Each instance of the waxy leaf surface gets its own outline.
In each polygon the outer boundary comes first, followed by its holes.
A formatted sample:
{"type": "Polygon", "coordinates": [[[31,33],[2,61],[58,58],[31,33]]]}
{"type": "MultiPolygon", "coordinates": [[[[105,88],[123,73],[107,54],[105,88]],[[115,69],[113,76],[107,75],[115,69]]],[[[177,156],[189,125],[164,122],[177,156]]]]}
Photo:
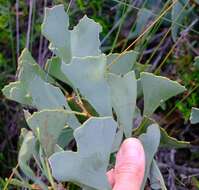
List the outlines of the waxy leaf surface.
{"type": "Polygon", "coordinates": [[[160,133],[159,126],[156,124],[152,124],[147,128],[147,132],[144,134],[140,135],[139,139],[140,139],[143,145],[145,153],[146,160],[145,167],[145,173],[144,178],[142,183],[142,187],[141,189],[143,190],[145,186],[145,184],[149,175],[150,170],[153,159],[154,156],[158,149],[158,148],[160,141],[160,133]]]}
{"type": "Polygon", "coordinates": [[[104,54],[100,56],[93,57],[73,58],[70,64],[62,64],[62,70],[63,72],[70,81],[75,88],[79,91],[81,95],[87,99],[87,100],[101,116],[112,116],[111,103],[110,90],[107,82],[105,78],[105,76],[106,58],[104,54]],[[81,72],[76,72],[79,71],[81,72]]]}
{"type": "Polygon", "coordinates": [[[35,112],[32,116],[28,118],[27,122],[29,126],[34,132],[39,139],[42,145],[47,156],[49,156],[53,153],[55,152],[55,145],[57,144],[58,140],[59,137],[64,127],[65,126],[69,123],[71,123],[70,118],[70,113],[67,112],[63,110],[43,110],[39,112],[35,112]]]}
{"type": "Polygon", "coordinates": [[[99,34],[100,33],[102,29],[100,25],[93,20],[88,18],[87,16],[84,16],[74,28],[74,29],[70,31],[71,35],[71,47],[72,57],[77,57],[92,56],[96,56],[101,54],[101,50],[99,49],[100,45],[99,34]]]}
{"type": "Polygon", "coordinates": [[[128,73],[122,77],[119,76],[114,74],[109,74],[108,80],[109,86],[110,84],[111,93],[112,105],[116,113],[118,122],[121,129],[123,130],[126,137],[130,137],[132,132],[133,123],[133,119],[135,110],[137,94],[137,82],[135,77],[135,73],[133,71],[128,73]]]}
{"type": "Polygon", "coordinates": [[[146,116],[150,116],[163,102],[176,95],[185,91],[187,89],[186,88],[175,81],[173,81],[165,77],[157,76],[153,74],[145,72],[144,72],[142,73],[141,74],[141,81],[143,90],[144,98],[144,115],[146,116]]]}
{"type": "Polygon", "coordinates": [[[75,130],[74,137],[77,143],[77,152],[68,151],[64,151],[53,154],[49,159],[50,165],[51,165],[52,173],[56,180],[61,181],[70,181],[75,183],[83,187],[86,186],[100,190],[110,189],[109,183],[106,176],[106,172],[109,161],[109,158],[113,144],[116,132],[117,125],[115,121],[111,117],[107,117],[97,118],[94,117],[87,120],[82,126],[75,130]]]}
{"type": "Polygon", "coordinates": [[[132,70],[133,66],[137,63],[136,62],[138,56],[138,52],[134,51],[131,50],[126,52],[120,56],[121,55],[119,53],[115,53],[107,55],[107,66],[110,67],[109,70],[110,73],[114,73],[119,75],[120,74],[124,75],[125,74],[132,70]],[[120,57],[118,58],[119,55],[120,57]]]}
{"type": "Polygon", "coordinates": [[[167,190],[166,186],[164,182],[164,180],[159,168],[158,167],[158,166],[155,160],[153,159],[150,170],[150,177],[149,175],[150,180],[150,184],[152,189],[156,189],[167,190]]]}
{"type": "Polygon", "coordinates": [[[19,166],[24,173],[27,177],[35,182],[35,184],[39,185],[43,190],[48,190],[47,186],[37,177],[35,175],[32,169],[30,168],[29,163],[29,162],[33,156],[34,155],[36,154],[36,139],[33,134],[33,133],[29,131],[24,136],[23,142],[20,149],[18,157],[18,160],[19,166]]]}
{"type": "Polygon", "coordinates": [[[64,60],[64,62],[68,63],[70,61],[71,57],[71,48],[70,33],[68,29],[69,25],[69,20],[68,16],[65,12],[64,7],[63,5],[57,5],[59,6],[55,6],[52,8],[47,8],[45,9],[45,13],[44,20],[42,26],[42,34],[51,42],[50,47],[53,52],[58,56],[64,60]]]}
{"type": "Polygon", "coordinates": [[[199,123],[199,108],[197,108],[193,107],[191,111],[191,113],[190,120],[192,124],[196,124],[199,123]]]}

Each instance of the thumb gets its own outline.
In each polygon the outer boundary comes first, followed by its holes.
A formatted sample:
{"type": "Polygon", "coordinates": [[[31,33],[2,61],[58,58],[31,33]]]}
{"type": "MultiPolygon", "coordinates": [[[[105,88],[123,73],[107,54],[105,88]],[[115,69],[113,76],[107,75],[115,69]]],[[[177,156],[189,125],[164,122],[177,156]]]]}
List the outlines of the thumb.
{"type": "Polygon", "coordinates": [[[140,190],[141,185],[144,177],[145,163],[145,156],[143,147],[141,143],[138,139],[134,138],[127,138],[123,143],[116,157],[116,163],[114,171],[114,182],[113,190],[140,190]]]}

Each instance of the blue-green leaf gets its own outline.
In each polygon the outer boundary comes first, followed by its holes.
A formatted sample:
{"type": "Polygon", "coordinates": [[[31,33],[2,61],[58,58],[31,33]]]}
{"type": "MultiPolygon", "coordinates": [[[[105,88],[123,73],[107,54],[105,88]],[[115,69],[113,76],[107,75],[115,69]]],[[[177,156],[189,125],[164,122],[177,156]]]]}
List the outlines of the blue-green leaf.
{"type": "Polygon", "coordinates": [[[107,55],[107,66],[110,66],[109,71],[109,72],[117,74],[121,74],[123,75],[127,73],[132,70],[133,66],[137,63],[136,62],[138,56],[138,52],[134,51],[131,50],[124,53],[121,57],[117,58],[120,54],[118,53],[111,54],[107,55]]]}
{"type": "Polygon", "coordinates": [[[133,119],[135,110],[137,94],[137,82],[135,77],[135,73],[133,71],[128,73],[122,77],[119,76],[114,74],[109,74],[109,76],[108,81],[110,86],[111,92],[112,106],[114,109],[116,113],[118,122],[120,127],[124,132],[126,137],[130,137],[132,132],[133,124],[133,119]]]}
{"type": "Polygon", "coordinates": [[[112,115],[111,104],[110,91],[109,87],[105,78],[106,58],[105,55],[91,57],[73,58],[70,64],[62,64],[61,69],[62,67],[62,71],[70,81],[75,88],[80,91],[81,95],[87,99],[87,100],[101,116],[108,116],[112,115]],[[79,71],[81,72],[76,72],[79,71]]]}
{"type": "Polygon", "coordinates": [[[31,159],[36,152],[36,141],[35,136],[34,138],[32,131],[31,133],[30,131],[25,134],[24,139],[19,152],[18,159],[19,166],[24,173],[28,178],[32,180],[37,184],[44,190],[48,190],[48,187],[37,177],[36,177],[34,173],[28,164],[31,159]]]}
{"type": "Polygon", "coordinates": [[[72,123],[68,120],[70,120],[70,113],[63,110],[43,110],[39,112],[35,112],[32,116],[27,119],[27,122],[29,126],[34,132],[39,139],[42,145],[47,156],[49,156],[53,153],[55,152],[55,145],[57,144],[58,140],[59,137],[65,125],[66,127],[67,123],[72,123]]]}
{"type": "Polygon", "coordinates": [[[60,58],[58,57],[54,57],[50,59],[49,58],[45,66],[45,69],[48,74],[65,83],[71,85],[71,84],[68,79],[63,73],[61,69],[61,66],[62,62],[60,58]]]}
{"type": "Polygon", "coordinates": [[[21,81],[15,81],[17,82],[12,82],[5,86],[4,87],[2,90],[2,91],[4,95],[5,96],[9,99],[20,103],[22,104],[31,105],[32,101],[32,99],[29,93],[28,94],[26,83],[25,83],[21,81]]]}
{"type": "Polygon", "coordinates": [[[103,118],[91,118],[86,121],[82,126],[75,130],[74,134],[77,144],[78,152],[67,151],[59,152],[52,155],[49,159],[50,164],[52,169],[52,173],[56,180],[61,181],[70,181],[78,184],[83,187],[86,186],[100,190],[106,190],[110,189],[110,187],[106,176],[106,172],[109,161],[109,158],[114,140],[117,126],[116,122],[110,117],[105,117],[103,118]]]}
{"type": "Polygon", "coordinates": [[[70,31],[71,35],[71,47],[72,57],[76,57],[93,56],[97,56],[101,54],[101,50],[99,49],[100,45],[99,34],[100,33],[102,29],[100,25],[93,20],[88,18],[87,16],[84,16],[79,22],[77,26],[76,25],[72,31],[70,31]]]}
{"type": "Polygon", "coordinates": [[[170,98],[176,95],[185,91],[187,89],[186,88],[175,81],[173,81],[165,77],[157,76],[151,73],[150,73],[145,72],[141,73],[141,81],[143,90],[144,98],[144,115],[149,116],[160,106],[162,102],[164,102],[170,98]]]}
{"type": "Polygon", "coordinates": [[[193,107],[191,111],[191,113],[190,120],[192,124],[194,124],[199,123],[199,108],[197,108],[193,107]]]}
{"type": "Polygon", "coordinates": [[[55,6],[52,8],[47,8],[45,9],[45,13],[44,20],[42,26],[42,33],[51,43],[50,47],[52,51],[58,55],[59,57],[63,59],[65,63],[68,63],[70,61],[71,57],[71,46],[70,33],[68,29],[69,25],[69,20],[68,16],[65,12],[64,7],[63,5],[57,5],[59,6],[55,6]]]}
{"type": "Polygon", "coordinates": [[[194,64],[195,68],[199,70],[199,56],[196,56],[194,59],[194,64]]]}
{"type": "Polygon", "coordinates": [[[158,167],[158,166],[155,160],[153,159],[150,170],[150,176],[149,176],[151,188],[155,190],[156,189],[158,189],[167,190],[166,186],[164,182],[164,180],[159,168],[158,167]]]}
{"type": "Polygon", "coordinates": [[[149,174],[151,166],[155,153],[157,152],[160,141],[160,133],[159,126],[156,124],[152,124],[147,128],[147,132],[144,134],[140,135],[139,139],[140,139],[143,145],[145,153],[146,160],[145,171],[145,175],[142,183],[142,187],[141,189],[143,190],[148,177],[149,177],[149,174]]]}

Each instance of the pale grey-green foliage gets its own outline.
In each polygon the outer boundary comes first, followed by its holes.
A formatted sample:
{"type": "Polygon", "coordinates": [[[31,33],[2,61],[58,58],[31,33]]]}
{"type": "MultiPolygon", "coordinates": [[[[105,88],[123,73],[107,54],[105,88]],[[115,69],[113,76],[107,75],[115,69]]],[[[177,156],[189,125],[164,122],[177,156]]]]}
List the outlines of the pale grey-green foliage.
{"type": "Polygon", "coordinates": [[[95,56],[100,55],[101,52],[99,48],[100,47],[99,34],[101,31],[101,26],[97,23],[85,16],[80,20],[77,26],[75,26],[73,30],[68,30],[69,22],[68,15],[65,13],[63,5],[59,5],[47,10],[46,8],[44,21],[42,27],[42,32],[45,37],[51,42],[51,48],[53,52],[61,58],[65,63],[69,63],[72,57],[95,56]]]}
{"type": "Polygon", "coordinates": [[[72,31],[70,31],[71,35],[71,47],[72,57],[78,57],[91,56],[96,56],[101,54],[101,50],[99,49],[100,45],[99,34],[101,31],[102,30],[101,25],[100,25],[87,17],[88,16],[84,16],[79,22],[77,26],[76,25],[72,31]]]}
{"type": "Polygon", "coordinates": [[[134,31],[131,33],[130,38],[132,38],[136,37],[143,32],[143,31],[148,24],[150,20],[153,16],[152,11],[148,9],[144,8],[141,8],[138,13],[137,16],[136,22],[135,24],[134,31]]]}
{"type": "Polygon", "coordinates": [[[36,77],[30,82],[29,87],[29,91],[32,98],[32,105],[40,110],[45,109],[60,109],[66,107],[68,107],[65,96],[64,96],[62,92],[59,88],[52,85],[42,80],[38,77],[36,77]],[[41,92],[43,93],[38,93],[38,91],[41,92]]]}
{"type": "Polygon", "coordinates": [[[59,181],[72,181],[80,185],[84,185],[98,189],[110,189],[109,184],[106,177],[106,172],[113,143],[116,131],[117,125],[115,121],[110,117],[100,118],[91,118],[86,121],[81,127],[77,128],[74,132],[74,137],[77,143],[78,152],[65,151],[56,153],[49,158],[50,163],[52,170],[53,176],[59,181]]]}
{"type": "Polygon", "coordinates": [[[15,81],[17,82],[13,82],[5,86],[2,91],[3,93],[8,99],[16,101],[22,104],[26,104],[31,105],[32,100],[30,96],[27,92],[27,89],[25,83],[21,81],[15,81]]]}
{"type": "Polygon", "coordinates": [[[66,112],[65,110],[57,109],[53,110],[43,110],[39,112],[34,113],[32,116],[27,119],[27,122],[29,126],[34,132],[37,137],[38,137],[40,142],[44,149],[47,156],[49,156],[55,152],[55,147],[58,141],[58,139],[65,125],[66,126],[67,125],[70,119],[70,113],[66,112]]]}
{"type": "Polygon", "coordinates": [[[70,64],[65,64],[63,63],[61,67],[64,74],[68,77],[75,89],[80,91],[80,92],[90,103],[101,116],[111,116],[112,114],[110,96],[110,90],[107,82],[105,78],[106,61],[106,57],[105,55],[101,55],[99,56],[85,57],[81,58],[77,58],[77,57],[72,59],[70,64]],[[80,70],[80,73],[75,71],[80,70]]]}
{"type": "Polygon", "coordinates": [[[198,56],[194,58],[194,64],[195,68],[199,70],[199,56],[198,56]]]}
{"type": "Polygon", "coordinates": [[[119,129],[118,130],[116,133],[112,148],[112,151],[113,153],[118,151],[122,142],[123,138],[123,132],[124,134],[123,130],[119,129]]]}
{"type": "Polygon", "coordinates": [[[108,79],[109,85],[110,83],[111,92],[111,96],[113,108],[115,110],[119,124],[119,125],[122,129],[123,130],[126,137],[131,137],[133,123],[132,125],[136,105],[137,91],[137,82],[135,77],[135,73],[132,71],[122,77],[114,74],[109,74],[108,79]]]}
{"type": "MultiPolygon", "coordinates": [[[[159,177],[161,187],[164,187],[162,176],[153,158],[161,141],[161,146],[169,146],[181,147],[185,145],[185,142],[180,142],[170,136],[154,122],[147,123],[147,126],[143,125],[133,131],[133,121],[138,114],[140,118],[145,116],[150,117],[153,112],[164,102],[168,99],[184,91],[186,89],[178,83],[163,77],[156,76],[145,72],[139,74],[147,68],[136,62],[139,54],[135,51],[128,51],[124,53],[118,58],[119,53],[106,55],[101,52],[100,47],[99,34],[102,26],[85,16],[80,21],[72,30],[68,30],[69,24],[69,19],[67,14],[65,13],[63,5],[59,5],[52,8],[45,9],[45,16],[42,28],[42,33],[50,42],[50,48],[56,56],[49,59],[44,72],[36,63],[27,49],[23,51],[19,59],[18,74],[18,81],[10,83],[2,90],[4,95],[10,99],[37,109],[37,112],[31,114],[25,110],[25,117],[32,132],[28,132],[25,136],[19,154],[19,165],[23,172],[44,189],[47,187],[34,175],[28,164],[33,155],[40,167],[41,171],[52,184],[52,178],[48,170],[46,160],[50,156],[50,163],[53,177],[58,180],[76,183],[86,190],[91,189],[106,190],[110,189],[106,175],[110,154],[118,150],[124,135],[131,138],[132,132],[141,131],[139,134],[144,147],[146,155],[146,167],[145,176],[142,187],[143,188],[148,177],[157,185],[159,177]],[[71,86],[78,97],[87,101],[97,113],[99,117],[91,117],[81,125],[76,116],[77,112],[72,111],[67,102],[66,95],[62,92],[63,88],[53,79],[55,78],[71,86]],[[78,152],[64,151],[67,146],[74,136],[77,143],[78,152]],[[141,98],[144,95],[144,113],[142,117],[136,106],[136,101],[137,97],[141,98]],[[35,149],[36,142],[40,142],[35,149]],[[145,130],[147,134],[142,134],[145,130]],[[148,127],[147,131],[144,129],[148,127]]],[[[147,23],[151,16],[149,13],[143,22],[147,23]]],[[[143,29],[139,22],[138,31],[143,29]]],[[[193,112],[192,118],[196,118],[193,112]]]]}
{"type": "Polygon", "coordinates": [[[173,20],[171,27],[171,32],[173,40],[176,41],[178,38],[180,33],[180,29],[179,25],[180,24],[183,24],[183,20],[187,17],[188,11],[187,12],[187,7],[184,7],[186,3],[187,6],[188,0],[186,0],[182,3],[181,1],[177,1],[172,8],[171,14],[172,22],[173,20]],[[179,23],[179,24],[175,24],[178,23],[179,23]]]}
{"type": "Polygon", "coordinates": [[[31,131],[29,131],[24,135],[24,139],[19,152],[18,158],[18,162],[20,167],[26,176],[27,177],[32,180],[37,184],[44,190],[48,190],[48,187],[38,178],[36,176],[33,171],[30,167],[29,164],[29,160],[34,156],[32,155],[36,154],[36,139],[31,131]]]}
{"type": "Polygon", "coordinates": [[[181,93],[186,90],[186,88],[178,83],[169,79],[165,77],[157,76],[151,73],[144,72],[142,73],[141,74],[141,80],[144,97],[144,115],[149,116],[159,107],[161,103],[178,94],[181,93]]]}
{"type": "Polygon", "coordinates": [[[158,167],[158,166],[155,160],[153,159],[150,170],[150,175],[149,177],[152,190],[153,189],[158,189],[167,190],[166,186],[164,182],[164,180],[159,168],[158,167]]]}
{"type": "Polygon", "coordinates": [[[134,51],[130,50],[132,51],[129,51],[125,52],[122,56],[118,58],[119,54],[120,53],[115,53],[107,55],[107,63],[109,67],[110,65],[109,72],[117,74],[121,74],[123,75],[127,73],[132,70],[133,67],[135,66],[138,55],[138,52],[134,51]],[[113,63],[114,61],[114,65],[113,63]]]}
{"type": "Polygon", "coordinates": [[[199,123],[199,108],[197,108],[193,107],[191,111],[191,113],[190,120],[192,124],[196,124],[199,123]]]}
{"type": "Polygon", "coordinates": [[[69,25],[69,20],[68,16],[65,12],[64,7],[63,5],[59,5],[52,8],[46,8],[45,11],[45,15],[44,20],[42,26],[42,34],[51,42],[50,47],[52,51],[63,59],[66,63],[70,60],[71,56],[71,50],[70,33],[68,29],[69,25]]]}
{"type": "Polygon", "coordinates": [[[146,181],[149,175],[152,161],[155,154],[157,152],[160,141],[160,133],[159,126],[156,124],[152,124],[147,128],[147,132],[146,133],[141,135],[139,138],[141,141],[143,145],[145,153],[146,160],[145,173],[141,189],[143,190],[145,186],[146,181]]]}
{"type": "Polygon", "coordinates": [[[67,84],[71,85],[71,84],[66,76],[66,74],[65,76],[61,69],[61,63],[62,65],[61,61],[62,62],[60,58],[58,57],[53,57],[50,59],[48,59],[47,64],[46,62],[45,68],[49,75],[53,76],[54,77],[67,84]]]}

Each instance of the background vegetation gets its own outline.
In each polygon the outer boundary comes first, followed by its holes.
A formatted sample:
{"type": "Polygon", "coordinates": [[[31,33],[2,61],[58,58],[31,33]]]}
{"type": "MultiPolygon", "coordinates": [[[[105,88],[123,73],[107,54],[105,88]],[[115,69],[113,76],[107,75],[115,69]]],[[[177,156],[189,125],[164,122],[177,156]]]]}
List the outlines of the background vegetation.
{"type": "MultiPolygon", "coordinates": [[[[105,53],[116,52],[120,53],[130,45],[129,49],[133,49],[139,51],[139,62],[141,64],[141,69],[146,68],[150,71],[177,81],[185,85],[188,89],[186,93],[171,100],[161,108],[153,115],[154,119],[164,127],[170,135],[178,139],[190,141],[192,146],[188,149],[160,149],[157,155],[157,159],[162,172],[169,189],[199,189],[199,128],[190,124],[188,120],[191,108],[199,106],[199,72],[198,68],[199,42],[199,0],[175,0],[177,1],[163,0],[70,0],[0,0],[0,89],[10,81],[14,81],[17,64],[17,58],[24,47],[29,48],[37,62],[43,67],[46,60],[51,54],[48,48],[48,43],[46,39],[41,36],[40,27],[43,19],[44,7],[46,6],[50,7],[60,3],[64,4],[67,11],[70,17],[71,28],[75,25],[82,16],[86,14],[102,25],[103,29],[101,35],[102,49],[105,53]],[[153,22],[158,18],[158,22],[153,22]],[[167,10],[170,5],[171,9],[167,10]]],[[[17,163],[17,158],[18,146],[20,142],[19,134],[22,127],[26,127],[23,116],[21,107],[17,103],[6,100],[0,92],[0,187],[1,190],[9,177],[17,163]]],[[[137,103],[142,106],[142,101],[137,103]]]]}

